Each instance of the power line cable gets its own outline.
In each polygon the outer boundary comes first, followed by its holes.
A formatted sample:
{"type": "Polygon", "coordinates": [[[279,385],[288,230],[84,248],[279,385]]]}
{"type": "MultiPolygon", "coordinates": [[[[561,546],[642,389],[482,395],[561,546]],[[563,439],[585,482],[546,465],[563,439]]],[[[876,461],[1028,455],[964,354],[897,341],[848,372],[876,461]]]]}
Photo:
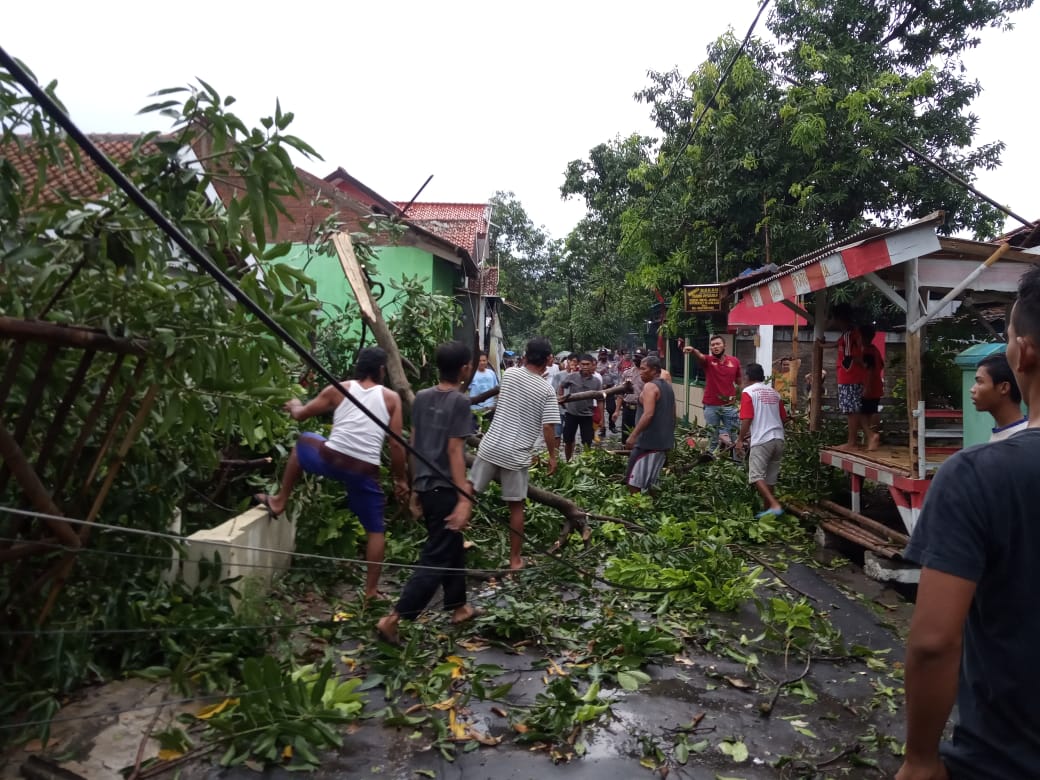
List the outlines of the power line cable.
{"type": "Polygon", "coordinates": [[[677,166],[678,160],[689,146],[707,115],[708,111],[712,109],[722,89],[726,83],[736,62],[745,51],[747,46],[762,15],[770,0],[763,0],[740,46],[728,63],[720,78],[719,82],[711,97],[704,106],[703,110],[693,125],[688,135],[672,158],[672,163],[658,184],[646,209],[648,210],[655,204],[658,197],[677,166]]]}
{"type": "MultiPolygon", "coordinates": [[[[124,533],[173,541],[189,548],[192,543],[188,538],[169,533],[131,527],[120,526],[59,515],[53,515],[31,510],[0,506],[0,512],[39,519],[65,522],[75,525],[87,526],[105,532],[124,533]]],[[[244,545],[220,540],[206,540],[205,544],[236,550],[284,555],[288,555],[299,558],[324,561],[334,563],[347,563],[361,565],[369,565],[369,560],[332,556],[315,553],[299,553],[273,548],[244,545]]],[[[475,569],[444,567],[432,567],[416,563],[401,563],[384,561],[379,565],[390,568],[413,569],[425,569],[434,568],[447,572],[493,575],[502,573],[504,569],[475,569]]],[[[72,548],[60,546],[67,551],[74,553],[82,552],[83,548],[72,548]]],[[[222,561],[220,565],[229,565],[222,561]]]]}

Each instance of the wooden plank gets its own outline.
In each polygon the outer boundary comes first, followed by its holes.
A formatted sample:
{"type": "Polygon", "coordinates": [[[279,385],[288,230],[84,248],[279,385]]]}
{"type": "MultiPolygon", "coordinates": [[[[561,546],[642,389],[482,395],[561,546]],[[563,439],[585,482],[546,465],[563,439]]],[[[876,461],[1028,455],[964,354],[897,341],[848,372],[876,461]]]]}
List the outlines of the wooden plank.
{"type": "Polygon", "coordinates": [[[815,302],[814,337],[811,371],[810,429],[814,432],[820,431],[822,403],[822,390],[821,373],[823,369],[823,348],[822,343],[825,333],[826,324],[829,317],[828,306],[828,294],[825,288],[816,293],[815,302]]]}
{"type": "MultiPolygon", "coordinates": [[[[25,457],[16,441],[4,425],[0,425],[0,456],[24,492],[29,501],[36,510],[47,515],[58,516],[63,514],[25,457]]],[[[74,548],[80,547],[80,539],[70,525],[58,519],[51,518],[43,520],[64,544],[74,548]]]]}
{"type": "Polygon", "coordinates": [[[73,403],[81,391],[84,379],[97,353],[91,350],[85,351],[74,375],[47,431],[35,464],[35,469],[38,474],[42,474],[47,465],[55,444],[64,427],[69,412],[73,403]]]}
{"type": "Polygon", "coordinates": [[[53,487],[54,495],[58,496],[62,495],[64,487],[77,463],[87,441],[93,433],[99,417],[104,407],[105,401],[116,379],[119,375],[126,355],[117,355],[86,417],[79,427],[79,434],[70,452],[67,454],[65,464],[53,487]]]}
{"type": "Polygon", "coordinates": [[[80,491],[80,496],[85,496],[88,488],[95,478],[116,436],[123,419],[129,409],[146,364],[144,359],[138,361],[131,379],[125,387],[121,398],[109,424],[108,430],[98,450],[97,454],[80,491]]]}
{"type": "Polygon", "coordinates": [[[387,373],[390,385],[401,397],[405,417],[409,417],[414,394],[405,372],[397,344],[382,315],[380,308],[373,298],[362,268],[356,256],[349,234],[341,231],[332,236],[332,242],[347,280],[357,300],[362,317],[373,333],[377,342],[388,354],[387,373]]]}

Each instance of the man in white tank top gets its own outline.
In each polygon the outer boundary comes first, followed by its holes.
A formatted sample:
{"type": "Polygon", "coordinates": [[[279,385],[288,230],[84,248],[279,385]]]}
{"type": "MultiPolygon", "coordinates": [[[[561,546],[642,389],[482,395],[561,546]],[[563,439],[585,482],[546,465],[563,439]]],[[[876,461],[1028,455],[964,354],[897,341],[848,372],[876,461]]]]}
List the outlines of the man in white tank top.
{"type": "MultiPolygon", "coordinates": [[[[379,597],[378,584],[385,547],[384,511],[386,499],[378,480],[382,447],[386,436],[385,430],[357,407],[359,403],[400,437],[402,430],[402,408],[399,394],[382,385],[386,369],[386,352],[373,346],[360,352],[355,370],[355,380],[342,382],[356,403],[347,398],[333,385],[326,386],[314,399],[305,404],[296,398],[286,402],[285,408],[294,420],[300,421],[329,413],[333,413],[333,424],[328,440],[310,431],[300,435],[286,466],[278,493],[274,495],[258,494],[253,498],[277,516],[284,512],[295,484],[304,473],[315,474],[339,481],[346,489],[348,506],[358,517],[367,533],[366,559],[368,563],[365,592],[367,598],[379,597]]],[[[407,503],[409,494],[405,465],[405,450],[397,440],[390,439],[391,470],[398,499],[407,503]]]]}

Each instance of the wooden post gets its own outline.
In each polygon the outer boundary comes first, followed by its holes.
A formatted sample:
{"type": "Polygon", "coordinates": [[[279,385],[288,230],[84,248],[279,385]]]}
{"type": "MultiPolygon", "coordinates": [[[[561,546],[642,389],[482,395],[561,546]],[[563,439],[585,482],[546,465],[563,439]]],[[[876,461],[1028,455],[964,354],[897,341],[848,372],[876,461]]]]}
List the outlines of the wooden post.
{"type": "Polygon", "coordinates": [[[69,524],[57,519],[63,513],[54,502],[50,494],[28,462],[17,442],[4,426],[0,425],[0,456],[24,492],[32,506],[41,513],[53,516],[44,520],[61,542],[70,547],[77,548],[81,546],[80,538],[69,524]]]}
{"type": "Polygon", "coordinates": [[[814,327],[814,339],[811,370],[810,431],[820,431],[821,421],[823,384],[821,374],[823,367],[823,348],[821,342],[825,334],[826,326],[829,316],[828,292],[826,288],[817,292],[815,298],[814,327]]]}
{"type": "MultiPolygon", "coordinates": [[[[914,332],[906,331],[906,372],[905,377],[906,389],[907,414],[909,433],[909,443],[910,469],[915,471],[918,457],[918,448],[924,446],[926,442],[918,441],[917,430],[917,422],[914,416],[922,396],[921,373],[921,350],[922,328],[914,332]]],[[[904,264],[905,284],[905,297],[907,305],[907,324],[916,322],[922,316],[922,309],[919,286],[918,261],[915,257],[904,264]]]]}
{"type": "MultiPolygon", "coordinates": [[[[795,312],[792,336],[791,360],[788,375],[788,385],[791,410],[793,412],[797,410],[798,397],[798,391],[800,376],[799,343],[799,315],[795,312]]],[[[796,302],[798,306],[802,306],[802,300],[801,296],[796,296],[796,302]]]]}
{"type": "Polygon", "coordinates": [[[346,232],[339,232],[333,235],[332,242],[336,250],[342,269],[358,303],[362,318],[372,331],[378,344],[387,352],[387,372],[390,385],[401,397],[405,417],[409,416],[414,397],[414,393],[406,376],[399,349],[368,286],[364,273],[354,251],[350,237],[346,232]]]}

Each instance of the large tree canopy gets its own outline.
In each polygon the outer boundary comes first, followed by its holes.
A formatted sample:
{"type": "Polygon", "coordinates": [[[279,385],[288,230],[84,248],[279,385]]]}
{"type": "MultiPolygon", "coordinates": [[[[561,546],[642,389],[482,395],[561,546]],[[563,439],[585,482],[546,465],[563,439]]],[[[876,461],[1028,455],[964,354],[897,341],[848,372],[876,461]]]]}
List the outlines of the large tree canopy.
{"type": "Polygon", "coordinates": [[[614,295],[650,303],[653,289],[672,295],[681,283],[714,281],[717,261],[722,279],[769,260],[783,261],[872,223],[895,224],[941,209],[948,214],[943,231],[967,230],[986,237],[998,232],[1001,214],[907,153],[901,141],[921,150],[969,180],[998,164],[1002,143],[974,144],[978,121],[969,106],[982,87],[965,72],[960,56],[977,44],[980,29],[1008,26],[1011,13],[1031,5],[1031,0],[958,1],[934,6],[916,1],[870,0],[777,0],[767,23],[775,41],[752,38],[744,50],[730,33],[710,45],[706,61],[686,79],[677,71],[649,73],[650,84],[635,97],[646,104],[662,136],[656,148],[645,138],[600,145],[568,167],[562,194],[583,196],[591,213],[570,237],[600,257],[589,266],[614,270],[614,295]],[[733,67],[716,97],[719,81],[731,61],[733,67]],[[583,241],[593,225],[598,244],[583,241]],[[616,282],[624,274],[627,291],[616,282]]]}

